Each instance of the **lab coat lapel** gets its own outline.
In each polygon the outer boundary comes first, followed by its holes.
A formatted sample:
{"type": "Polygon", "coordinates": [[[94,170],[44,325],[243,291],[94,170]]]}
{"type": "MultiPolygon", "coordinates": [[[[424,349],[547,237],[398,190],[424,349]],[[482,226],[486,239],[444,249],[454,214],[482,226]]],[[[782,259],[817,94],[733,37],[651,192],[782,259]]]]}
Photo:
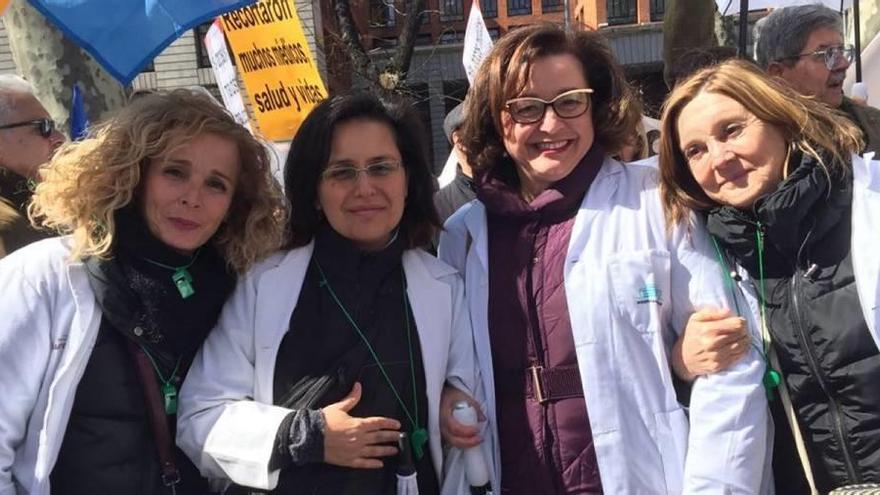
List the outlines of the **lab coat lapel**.
{"type": "Polygon", "coordinates": [[[313,242],[306,246],[290,251],[276,267],[265,272],[258,282],[255,311],[255,371],[256,375],[255,400],[271,404],[273,400],[273,391],[272,387],[275,362],[281,340],[289,328],[290,319],[301,289],[313,250],[313,242]]]}
{"type": "Polygon", "coordinates": [[[857,289],[863,313],[876,344],[880,347],[880,293],[880,250],[876,249],[880,242],[880,168],[880,162],[873,161],[874,153],[867,153],[863,158],[853,155],[853,177],[854,181],[852,215],[852,257],[857,289]]]}

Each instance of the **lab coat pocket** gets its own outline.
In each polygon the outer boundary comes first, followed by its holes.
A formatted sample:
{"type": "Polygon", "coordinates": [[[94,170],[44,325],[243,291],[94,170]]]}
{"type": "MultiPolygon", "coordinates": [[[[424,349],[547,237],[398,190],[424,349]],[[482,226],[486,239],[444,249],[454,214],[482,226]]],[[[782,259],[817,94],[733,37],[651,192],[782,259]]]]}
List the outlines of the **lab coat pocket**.
{"type": "Polygon", "coordinates": [[[661,327],[661,317],[664,310],[664,306],[668,307],[669,287],[670,257],[668,252],[656,250],[642,250],[616,254],[610,260],[608,266],[610,283],[612,287],[612,302],[617,308],[624,322],[629,323],[640,333],[656,333],[661,327]]]}
{"type": "Polygon", "coordinates": [[[682,493],[683,484],[683,475],[687,450],[688,433],[689,427],[687,418],[683,409],[679,408],[671,411],[655,413],[655,426],[654,439],[657,444],[663,466],[664,477],[666,481],[666,493],[670,495],[682,493]]]}

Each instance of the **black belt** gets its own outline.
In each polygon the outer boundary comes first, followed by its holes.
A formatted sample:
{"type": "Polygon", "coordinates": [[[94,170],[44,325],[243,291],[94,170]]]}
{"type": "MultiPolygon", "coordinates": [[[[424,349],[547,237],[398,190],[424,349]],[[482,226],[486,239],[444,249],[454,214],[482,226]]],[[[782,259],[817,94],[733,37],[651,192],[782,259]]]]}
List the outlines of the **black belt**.
{"type": "Polygon", "coordinates": [[[497,392],[505,395],[522,394],[527,398],[542,404],[552,401],[571,398],[583,398],[583,390],[578,365],[571,365],[552,367],[546,367],[535,365],[520,371],[501,372],[508,379],[499,385],[497,392]]]}

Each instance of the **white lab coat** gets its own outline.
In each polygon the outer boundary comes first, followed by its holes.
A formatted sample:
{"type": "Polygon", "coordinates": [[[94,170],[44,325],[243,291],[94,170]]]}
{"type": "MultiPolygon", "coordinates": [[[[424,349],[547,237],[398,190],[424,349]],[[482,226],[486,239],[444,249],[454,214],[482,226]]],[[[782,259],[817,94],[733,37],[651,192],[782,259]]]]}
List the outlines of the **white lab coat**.
{"type": "Polygon", "coordinates": [[[29,245],[0,260],[0,391],[3,395],[0,401],[0,495],[49,495],[49,478],[59,453],[77,388],[95,343],[101,319],[101,313],[90,286],[85,268],[81,263],[69,261],[71,238],[52,238],[29,245]]]}
{"type": "MultiPolygon", "coordinates": [[[[576,216],[564,267],[564,283],[580,373],[604,492],[611,494],[756,494],[768,485],[764,471],[769,420],[765,393],[761,384],[765,364],[754,350],[727,371],[695,380],[688,414],[676,400],[667,353],[692,312],[701,305],[729,307],[724,283],[701,225],[694,224],[691,236],[680,225],[667,232],[657,187],[657,170],[651,167],[621,164],[608,158],[591,185],[576,216]]],[[[476,200],[460,209],[448,222],[440,243],[440,257],[463,272],[474,332],[482,390],[478,389],[493,431],[495,427],[494,385],[487,314],[488,300],[488,272],[486,215],[484,206],[476,200]]],[[[486,447],[493,457],[496,472],[501,472],[496,435],[490,435],[486,447]]]]}
{"type": "MultiPolygon", "coordinates": [[[[311,245],[278,254],[257,265],[240,283],[224,308],[217,326],[208,337],[189,371],[180,395],[177,442],[208,478],[228,478],[238,484],[263,489],[274,489],[280,472],[267,469],[278,426],[290,410],[273,405],[273,378],[278,349],[286,332],[314,249],[311,245]]],[[[437,473],[441,474],[443,457],[439,428],[439,403],[442,386],[448,381],[466,390],[473,390],[475,379],[474,347],[461,279],[453,268],[420,250],[404,251],[402,262],[408,283],[407,293],[417,327],[424,368],[428,406],[429,451],[437,473]]],[[[451,480],[463,478],[463,469],[459,467],[447,472],[451,480]]]]}

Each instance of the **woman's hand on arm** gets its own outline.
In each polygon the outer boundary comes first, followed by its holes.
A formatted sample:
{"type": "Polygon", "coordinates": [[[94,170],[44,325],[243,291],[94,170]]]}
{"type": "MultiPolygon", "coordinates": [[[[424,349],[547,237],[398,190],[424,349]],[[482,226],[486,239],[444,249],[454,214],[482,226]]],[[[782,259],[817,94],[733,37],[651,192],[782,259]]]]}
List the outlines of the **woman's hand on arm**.
{"type": "Polygon", "coordinates": [[[684,330],[674,345],[672,353],[672,367],[678,377],[686,381],[692,381],[698,376],[722,371],[738,361],[747,353],[750,345],[750,336],[743,318],[731,315],[728,309],[706,308],[693,313],[690,317],[684,330]]]}
{"type": "Polygon", "coordinates": [[[462,449],[473,447],[481,444],[483,440],[479,435],[479,427],[463,425],[456,420],[452,413],[455,404],[461,401],[466,401],[477,411],[480,421],[485,421],[480,405],[468,394],[452,386],[446,385],[442,391],[440,405],[441,410],[439,419],[441,435],[444,441],[453,446],[462,449]]]}
{"type": "Polygon", "coordinates": [[[380,458],[397,454],[396,446],[401,425],[397,420],[381,417],[358,418],[349,415],[349,411],[356,406],[361,397],[361,384],[355,383],[350,392],[345,398],[322,409],[325,423],[324,432],[324,463],[353,468],[379,469],[384,466],[380,458]]]}

